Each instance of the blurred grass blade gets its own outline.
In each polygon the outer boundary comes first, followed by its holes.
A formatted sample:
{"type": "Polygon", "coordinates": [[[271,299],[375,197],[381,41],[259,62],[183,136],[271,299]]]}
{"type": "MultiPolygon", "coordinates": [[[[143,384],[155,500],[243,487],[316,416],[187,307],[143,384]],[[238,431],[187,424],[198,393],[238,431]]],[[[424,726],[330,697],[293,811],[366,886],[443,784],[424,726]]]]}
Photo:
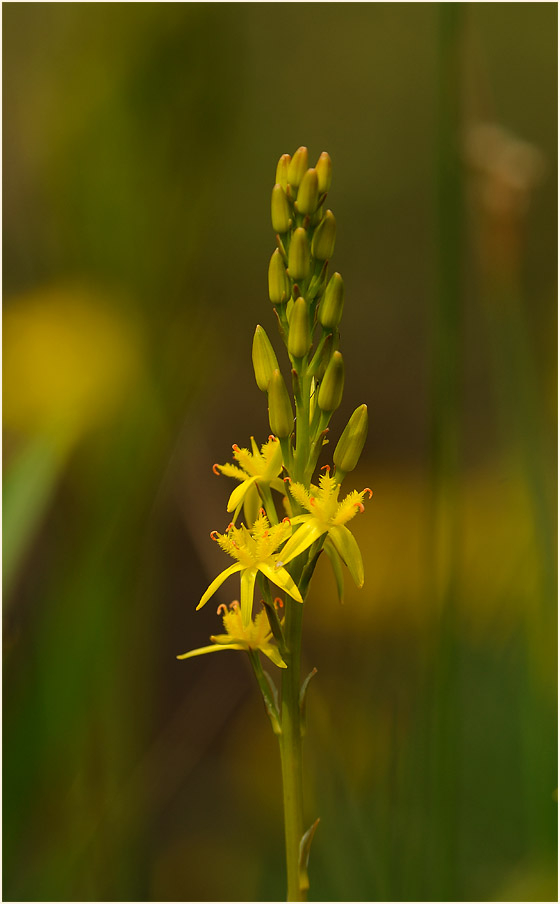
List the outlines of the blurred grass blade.
{"type": "Polygon", "coordinates": [[[3,586],[4,592],[9,590],[15,578],[23,557],[36,531],[55,488],[63,460],[58,450],[44,437],[35,437],[27,444],[9,467],[4,480],[3,503],[3,586]]]}

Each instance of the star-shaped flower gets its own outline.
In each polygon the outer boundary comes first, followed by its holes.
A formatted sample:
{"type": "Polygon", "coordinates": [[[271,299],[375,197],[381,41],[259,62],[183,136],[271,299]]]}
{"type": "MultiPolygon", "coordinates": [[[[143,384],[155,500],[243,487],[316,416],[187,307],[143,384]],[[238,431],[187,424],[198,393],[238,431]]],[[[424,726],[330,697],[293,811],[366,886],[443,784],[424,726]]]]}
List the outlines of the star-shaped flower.
{"type": "Polygon", "coordinates": [[[233,454],[240,467],[227,463],[223,465],[216,464],[212,467],[215,473],[221,473],[240,481],[240,485],[233,490],[228,501],[227,512],[233,512],[240,506],[251,486],[271,486],[283,493],[285,492],[284,484],[278,477],[282,469],[282,453],[279,440],[272,435],[267,442],[261,446],[260,451],[253,437],[251,437],[252,452],[245,448],[240,448],[237,444],[233,444],[233,454]]]}
{"type": "Polygon", "coordinates": [[[265,655],[276,665],[281,668],[287,668],[286,664],[281,657],[273,638],[267,614],[264,608],[246,626],[243,622],[238,601],[234,601],[228,610],[223,604],[218,608],[218,613],[224,610],[223,623],[226,634],[211,635],[212,644],[177,656],[181,660],[221,650],[233,650],[260,651],[265,655]]]}
{"type": "Polygon", "coordinates": [[[359,547],[352,533],[344,525],[359,512],[364,510],[362,499],[367,492],[371,498],[371,490],[367,488],[361,492],[353,491],[339,503],[338,498],[340,484],[328,473],[319,477],[319,487],[311,485],[309,493],[302,484],[290,482],[289,486],[291,495],[301,508],[307,509],[309,514],[298,515],[290,520],[293,525],[301,525],[287,542],[282,551],[282,562],[286,564],[303,552],[326,532],[337,553],[347,566],[356,585],[362,587],[364,580],[363,562],[359,547]]]}
{"type": "Polygon", "coordinates": [[[224,551],[238,561],[219,574],[210,585],[202,597],[197,607],[198,610],[209,600],[221,585],[232,573],[241,572],[241,614],[244,625],[249,626],[251,618],[254,589],[257,574],[259,571],[274,584],[282,589],[298,602],[303,602],[300,592],[287,570],[283,567],[284,561],[277,553],[278,548],[290,537],[292,531],[291,522],[287,518],[283,522],[271,526],[262,509],[250,531],[243,523],[239,528],[230,524],[224,535],[214,531],[211,536],[215,539],[224,551]]]}

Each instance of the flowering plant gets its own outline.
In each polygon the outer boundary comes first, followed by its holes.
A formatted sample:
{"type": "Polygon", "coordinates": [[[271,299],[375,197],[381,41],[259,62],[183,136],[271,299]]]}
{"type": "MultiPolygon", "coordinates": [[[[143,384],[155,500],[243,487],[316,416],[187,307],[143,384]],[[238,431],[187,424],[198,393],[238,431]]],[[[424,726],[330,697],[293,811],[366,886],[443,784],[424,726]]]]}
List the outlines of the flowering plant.
{"type": "Polygon", "coordinates": [[[352,491],[339,502],[341,482],[356,467],[366,439],[368,420],[366,404],[356,408],[333,451],[334,469],[326,463],[316,485],[311,481],[326,442],[331,416],[341,403],[344,384],[344,361],[340,348],[339,326],[344,306],[344,284],[339,272],[328,278],[328,265],[334,250],[337,225],[332,211],[324,208],[331,182],[332,162],[325,151],[309,169],[307,148],[301,146],[292,157],[284,155],[279,159],[270,207],[277,245],[270,260],[268,275],[269,295],[282,341],[287,349],[295,411],[272,344],[262,326],[257,326],[253,339],[252,356],[257,386],[267,394],[271,435],[260,448],[251,437],[251,450],[233,445],[234,464],[214,465],[214,471],[238,481],[227,502],[227,512],[234,516],[222,535],[214,530],[211,536],[235,562],[213,579],[196,608],[202,607],[231,575],[240,574],[240,600],[218,608],[226,633],[211,636],[212,644],[177,656],[184,659],[222,650],[242,650],[248,653],[272,726],[279,739],[282,769],[288,892],[288,901],[304,901],[309,885],[307,866],[311,842],[319,820],[304,832],[302,760],[303,715],[306,691],[313,671],[301,685],[300,662],[304,603],[318,558],[324,550],[330,560],[341,599],[345,566],[358,587],[363,586],[364,572],[359,546],[346,524],[358,513],[364,511],[363,499],[372,490],[352,491]],[[263,668],[260,653],[281,670],[281,691],[263,668]],[[256,582],[262,607],[254,614],[256,582]]]}

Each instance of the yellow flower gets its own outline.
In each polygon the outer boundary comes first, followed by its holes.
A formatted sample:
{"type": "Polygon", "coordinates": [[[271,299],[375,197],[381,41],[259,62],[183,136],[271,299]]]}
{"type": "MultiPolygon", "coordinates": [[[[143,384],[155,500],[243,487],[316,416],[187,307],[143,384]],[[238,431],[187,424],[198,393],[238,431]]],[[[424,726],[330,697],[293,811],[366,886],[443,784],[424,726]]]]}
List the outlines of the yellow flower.
{"type": "Polygon", "coordinates": [[[238,561],[219,574],[210,585],[202,597],[197,607],[198,610],[209,600],[221,585],[232,573],[241,572],[241,614],[244,626],[249,626],[251,618],[254,589],[257,574],[259,571],[267,578],[299,602],[303,602],[300,592],[276,552],[281,545],[290,537],[292,529],[288,518],[279,524],[271,525],[262,509],[250,531],[243,523],[238,529],[231,523],[224,535],[214,531],[211,535],[225,552],[238,561]]]}
{"type": "Polygon", "coordinates": [[[204,654],[222,650],[233,650],[260,651],[265,655],[276,665],[281,668],[287,668],[286,664],[281,657],[278,649],[273,639],[267,614],[264,608],[246,626],[243,622],[238,601],[234,601],[228,610],[223,604],[218,608],[218,613],[224,610],[223,623],[226,634],[211,635],[212,645],[196,649],[177,656],[177,659],[185,659],[204,654]]]}
{"type": "Polygon", "coordinates": [[[241,505],[250,487],[254,485],[266,487],[271,486],[283,493],[286,491],[284,485],[278,476],[282,469],[282,453],[279,440],[272,435],[267,442],[261,446],[260,451],[253,437],[251,437],[252,452],[247,449],[233,445],[233,454],[240,467],[227,463],[223,465],[216,464],[212,467],[216,474],[221,473],[227,476],[232,477],[241,482],[231,494],[227,506],[227,512],[233,512],[241,505]]]}
{"type": "Polygon", "coordinates": [[[362,499],[367,492],[371,498],[371,490],[367,488],[361,492],[353,491],[340,502],[338,500],[340,485],[328,472],[319,478],[319,487],[311,485],[311,492],[307,491],[303,485],[295,482],[290,483],[290,494],[297,503],[310,513],[296,516],[290,520],[293,525],[301,525],[287,542],[282,551],[282,562],[286,564],[312,545],[319,538],[326,532],[336,552],[347,566],[357,586],[361,587],[364,581],[363,560],[357,543],[351,532],[344,525],[360,511],[364,510],[362,499]]]}

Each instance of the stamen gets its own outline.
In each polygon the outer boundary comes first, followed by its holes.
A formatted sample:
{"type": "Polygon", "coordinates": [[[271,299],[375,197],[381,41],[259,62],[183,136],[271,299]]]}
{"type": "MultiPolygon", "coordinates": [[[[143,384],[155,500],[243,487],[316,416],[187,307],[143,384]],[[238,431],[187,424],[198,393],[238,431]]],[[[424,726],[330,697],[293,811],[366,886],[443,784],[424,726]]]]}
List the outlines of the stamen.
{"type": "Polygon", "coordinates": [[[237,452],[239,451],[239,447],[235,442],[232,446],[232,450],[235,452],[237,452]]]}
{"type": "Polygon", "coordinates": [[[237,611],[239,608],[239,601],[235,600],[231,603],[229,608],[234,611],[237,611]]]}
{"type": "Polygon", "coordinates": [[[218,540],[219,534],[216,530],[214,530],[210,532],[210,535],[213,540],[216,541],[218,540]]]}
{"type": "Polygon", "coordinates": [[[259,510],[259,514],[266,517],[266,511],[263,506],[259,510]]]}
{"type": "Polygon", "coordinates": [[[214,464],[212,467],[212,472],[218,476],[220,475],[219,465],[218,464],[214,464]]]}
{"type": "Polygon", "coordinates": [[[268,438],[268,441],[277,441],[276,435],[270,434],[268,438]]]}
{"type": "Polygon", "coordinates": [[[314,497],[310,496],[309,499],[309,501],[311,505],[315,505],[316,501],[314,497]]]}
{"type": "Polygon", "coordinates": [[[230,522],[226,528],[226,532],[228,532],[234,528],[234,523],[232,522],[234,521],[230,522]]]}
{"type": "Polygon", "coordinates": [[[369,499],[371,499],[373,495],[373,494],[372,490],[368,487],[366,487],[363,491],[363,493],[366,493],[366,491],[369,495],[369,499]]]}
{"type": "Polygon", "coordinates": [[[291,478],[288,476],[287,476],[283,478],[283,482],[289,483],[291,482],[291,478]]]}
{"type": "Polygon", "coordinates": [[[321,470],[326,470],[330,475],[330,469],[331,471],[330,465],[326,464],[319,469],[321,470]]]}
{"type": "Polygon", "coordinates": [[[275,606],[278,608],[282,608],[284,607],[284,603],[282,599],[278,597],[276,597],[274,601],[275,606]]]}
{"type": "Polygon", "coordinates": [[[291,524],[291,519],[287,517],[286,517],[282,519],[282,523],[286,523],[291,524]]]}
{"type": "Polygon", "coordinates": [[[217,611],[217,615],[226,615],[228,611],[227,606],[223,603],[218,606],[217,611]]]}
{"type": "Polygon", "coordinates": [[[356,507],[359,512],[362,513],[366,510],[365,509],[363,503],[359,502],[361,503],[356,503],[356,507]]]}

